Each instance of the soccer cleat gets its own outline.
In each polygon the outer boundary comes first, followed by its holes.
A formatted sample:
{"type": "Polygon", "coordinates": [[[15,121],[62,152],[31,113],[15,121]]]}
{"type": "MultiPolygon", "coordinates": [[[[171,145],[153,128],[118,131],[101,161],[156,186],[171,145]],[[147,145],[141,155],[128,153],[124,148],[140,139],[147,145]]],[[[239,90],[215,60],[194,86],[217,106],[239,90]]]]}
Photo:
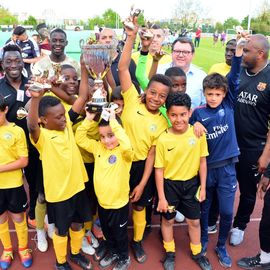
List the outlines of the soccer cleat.
{"type": "Polygon", "coordinates": [[[212,267],[207,257],[201,253],[200,253],[196,255],[192,255],[192,259],[199,265],[202,270],[212,270],[212,267]]]}
{"type": "Polygon", "coordinates": [[[62,264],[56,263],[55,268],[57,270],[72,270],[72,269],[68,262],[66,262],[62,264]]]}
{"type": "Polygon", "coordinates": [[[100,259],[99,266],[101,266],[99,267],[106,268],[112,265],[118,258],[117,254],[112,254],[110,251],[101,261],[100,259]]]}
{"type": "Polygon", "coordinates": [[[84,236],[82,242],[82,246],[81,248],[84,253],[89,255],[93,255],[95,253],[95,249],[90,245],[92,244],[89,244],[89,242],[86,236],[84,236]]]}
{"type": "Polygon", "coordinates": [[[10,249],[4,249],[2,255],[0,259],[0,268],[3,269],[8,269],[10,266],[13,259],[13,257],[12,248],[8,248],[10,249]]]}
{"type": "Polygon", "coordinates": [[[99,242],[98,241],[92,232],[90,230],[86,232],[85,236],[86,236],[89,243],[93,248],[97,248],[99,246],[99,242]]]}
{"type": "Polygon", "coordinates": [[[34,219],[30,219],[30,217],[28,217],[27,222],[28,223],[28,227],[35,229],[36,227],[36,220],[34,219]]]}
{"type": "Polygon", "coordinates": [[[163,260],[163,265],[165,270],[174,270],[175,268],[175,252],[166,252],[166,256],[164,262],[163,260]]]}
{"type": "Polygon", "coordinates": [[[231,245],[235,246],[239,245],[243,242],[244,236],[244,231],[239,229],[238,226],[237,228],[233,228],[231,231],[230,242],[231,245]]]}
{"type": "Polygon", "coordinates": [[[94,260],[96,261],[100,261],[105,255],[107,251],[106,242],[105,240],[102,240],[99,245],[99,246],[96,250],[94,256],[94,260]]]}
{"type": "Polygon", "coordinates": [[[70,254],[70,256],[69,257],[72,262],[80,266],[82,269],[87,270],[91,270],[93,269],[93,265],[92,264],[85,256],[80,253],[76,254],[70,254]]]}
{"type": "Polygon", "coordinates": [[[44,229],[36,229],[37,233],[37,248],[42,252],[46,252],[48,248],[48,243],[46,237],[46,233],[44,229]]]}
{"type": "Polygon", "coordinates": [[[27,248],[19,248],[19,254],[22,265],[26,268],[28,268],[32,265],[33,259],[32,261],[32,256],[31,254],[32,250],[27,248]]]}
{"type": "Polygon", "coordinates": [[[230,268],[232,266],[232,262],[231,258],[228,254],[225,246],[217,246],[215,249],[215,251],[219,259],[220,264],[226,268],[230,268]]]}
{"type": "Polygon", "coordinates": [[[270,270],[270,262],[268,263],[261,263],[260,254],[255,255],[257,256],[251,257],[245,257],[241,259],[237,262],[237,264],[240,268],[247,269],[255,269],[266,270],[270,270]]]}
{"type": "Polygon", "coordinates": [[[208,226],[208,234],[213,234],[217,233],[217,225],[215,224],[216,225],[208,226]]]}
{"type": "Polygon", "coordinates": [[[179,223],[183,222],[185,218],[185,216],[181,213],[178,211],[176,211],[175,221],[179,223]]]}
{"type": "Polygon", "coordinates": [[[133,251],[135,258],[139,263],[144,263],[146,261],[147,257],[144,250],[142,246],[142,242],[140,241],[137,242],[137,241],[132,240],[131,243],[131,247],[133,251]]]}
{"type": "Polygon", "coordinates": [[[131,263],[131,260],[129,256],[127,259],[122,260],[118,260],[116,264],[112,270],[127,270],[129,267],[131,263]]]}

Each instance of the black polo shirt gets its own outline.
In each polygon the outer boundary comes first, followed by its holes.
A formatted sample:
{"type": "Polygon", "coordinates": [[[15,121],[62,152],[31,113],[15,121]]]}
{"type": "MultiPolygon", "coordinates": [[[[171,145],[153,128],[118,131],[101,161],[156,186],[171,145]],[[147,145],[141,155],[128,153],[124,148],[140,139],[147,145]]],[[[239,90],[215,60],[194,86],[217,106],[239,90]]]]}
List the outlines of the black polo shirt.
{"type": "Polygon", "coordinates": [[[17,111],[20,107],[24,107],[29,100],[31,98],[26,95],[25,86],[25,85],[28,81],[28,78],[22,76],[22,81],[20,85],[20,88],[17,90],[13,87],[7,79],[6,77],[0,79],[0,95],[2,95],[5,99],[8,105],[8,112],[6,117],[9,122],[13,122],[17,125],[21,127],[25,132],[27,139],[29,139],[29,133],[27,128],[27,124],[26,117],[22,119],[18,119],[17,116],[17,111]],[[21,90],[19,97],[18,95],[18,90],[21,90]]]}

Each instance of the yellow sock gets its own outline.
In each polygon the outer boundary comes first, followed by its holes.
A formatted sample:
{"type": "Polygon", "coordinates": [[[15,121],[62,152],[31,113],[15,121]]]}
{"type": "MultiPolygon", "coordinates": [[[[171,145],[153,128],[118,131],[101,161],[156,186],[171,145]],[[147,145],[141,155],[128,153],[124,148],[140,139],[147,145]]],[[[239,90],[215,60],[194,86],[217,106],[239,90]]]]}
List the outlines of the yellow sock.
{"type": "Polygon", "coordinates": [[[28,245],[28,229],[27,227],[25,214],[24,213],[23,221],[20,223],[14,222],[15,227],[17,235],[18,240],[18,244],[19,248],[26,248],[28,245]]]}
{"type": "Polygon", "coordinates": [[[75,255],[79,253],[81,248],[83,236],[84,236],[84,230],[82,229],[79,231],[74,231],[71,229],[69,229],[70,239],[71,253],[75,255]]]}
{"type": "Polygon", "coordinates": [[[93,223],[92,221],[89,221],[84,223],[84,227],[85,231],[88,231],[92,229],[93,223]]]}
{"type": "Polygon", "coordinates": [[[53,236],[53,242],[56,258],[56,259],[59,264],[62,264],[66,262],[67,248],[68,237],[66,236],[59,236],[54,233],[53,236]]]}
{"type": "Polygon", "coordinates": [[[163,241],[163,245],[166,252],[175,252],[175,243],[173,239],[172,241],[168,242],[163,241]]]}
{"type": "Polygon", "coordinates": [[[12,247],[10,235],[9,230],[8,220],[7,219],[4,223],[0,224],[0,239],[3,245],[4,249],[11,249],[12,247]]]}
{"type": "Polygon", "coordinates": [[[133,240],[137,242],[142,240],[146,224],[146,213],[145,208],[141,211],[137,211],[133,209],[133,216],[134,232],[134,236],[133,240]]]}
{"type": "Polygon", "coordinates": [[[44,220],[46,213],[46,203],[42,203],[38,202],[38,201],[37,199],[35,210],[36,227],[38,229],[44,229],[44,220]]]}
{"type": "Polygon", "coordinates": [[[201,242],[200,244],[196,244],[190,243],[190,247],[193,255],[196,255],[200,253],[202,249],[201,242]]]}

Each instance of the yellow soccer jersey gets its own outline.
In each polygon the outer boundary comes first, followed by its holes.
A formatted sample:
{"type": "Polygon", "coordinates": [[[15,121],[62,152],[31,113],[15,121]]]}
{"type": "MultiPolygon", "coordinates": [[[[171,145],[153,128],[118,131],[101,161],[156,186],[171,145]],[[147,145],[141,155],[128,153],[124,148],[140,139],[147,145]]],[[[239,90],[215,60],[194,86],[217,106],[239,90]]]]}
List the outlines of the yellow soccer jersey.
{"type": "Polygon", "coordinates": [[[146,108],[145,104],[141,103],[138,93],[133,84],[130,89],[122,94],[124,99],[124,109],[121,118],[124,128],[130,139],[132,146],[134,150],[134,161],[145,160],[147,157],[149,150],[151,146],[156,144],[156,141],[159,136],[168,126],[167,122],[165,118],[161,113],[153,114],[149,112],[146,108]]]}
{"type": "Polygon", "coordinates": [[[41,127],[39,139],[36,144],[32,141],[33,145],[36,147],[40,154],[40,158],[42,162],[44,183],[45,197],[48,202],[58,202],[66,200],[81,191],[85,188],[84,182],[88,180],[87,174],[83,162],[80,152],[76,144],[71,125],[67,114],[67,125],[64,131],[49,130],[41,127]]]}
{"type": "MultiPolygon", "coordinates": [[[[167,64],[172,62],[172,58],[171,55],[165,54],[161,59],[158,64],[159,66],[162,65],[167,65],[167,64]]],[[[146,70],[147,74],[149,74],[152,64],[153,58],[151,54],[148,54],[147,57],[146,70]]],[[[140,54],[140,52],[139,51],[132,53],[132,58],[136,64],[137,66],[140,54]]]]}
{"type": "Polygon", "coordinates": [[[75,137],[78,145],[94,155],[95,160],[94,171],[94,188],[99,204],[106,209],[119,209],[128,203],[129,199],[129,172],[131,167],[133,156],[133,151],[129,139],[124,130],[117,122],[116,120],[110,121],[110,125],[115,135],[118,139],[119,145],[115,148],[111,150],[107,149],[100,141],[92,140],[87,137],[87,132],[95,122],[85,119],[81,125],[77,129],[75,137]]]}
{"type": "Polygon", "coordinates": [[[204,135],[199,138],[195,137],[193,130],[193,126],[189,126],[188,130],[183,134],[178,135],[174,134],[167,130],[161,134],[158,139],[156,147],[155,168],[164,168],[164,178],[172,180],[187,180],[192,178],[198,174],[200,163],[200,158],[208,156],[208,150],[207,145],[206,136],[204,135]]]}
{"type": "MultiPolygon", "coordinates": [[[[28,152],[25,134],[23,129],[13,123],[8,123],[10,124],[4,126],[0,126],[0,164],[7,164],[13,162],[17,160],[21,157],[28,157],[28,152]]],[[[21,169],[16,170],[7,172],[0,172],[0,189],[14,188],[23,185],[23,174],[21,169]]]]}
{"type": "Polygon", "coordinates": [[[220,74],[224,76],[225,76],[230,72],[231,66],[230,66],[225,63],[216,63],[218,64],[214,64],[209,70],[208,74],[214,73],[215,72],[220,74]]]}

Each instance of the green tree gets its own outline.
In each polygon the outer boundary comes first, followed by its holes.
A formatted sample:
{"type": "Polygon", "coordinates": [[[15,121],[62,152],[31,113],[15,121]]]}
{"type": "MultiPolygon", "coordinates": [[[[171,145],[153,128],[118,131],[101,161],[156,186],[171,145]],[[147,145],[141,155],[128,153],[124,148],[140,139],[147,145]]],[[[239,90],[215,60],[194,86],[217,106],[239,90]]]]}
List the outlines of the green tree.
{"type": "Polygon", "coordinates": [[[26,20],[22,23],[25,25],[31,25],[36,26],[37,25],[37,21],[36,18],[30,15],[27,19],[28,20],[26,20]]]}
{"type": "Polygon", "coordinates": [[[244,17],[241,23],[241,26],[245,29],[249,28],[248,27],[248,16],[244,17]]]}
{"type": "Polygon", "coordinates": [[[228,29],[232,29],[236,26],[240,25],[240,22],[236,19],[232,17],[230,17],[226,19],[223,25],[224,26],[224,30],[228,29]]]}
{"type": "Polygon", "coordinates": [[[102,26],[104,25],[104,21],[102,17],[98,16],[93,17],[95,18],[89,19],[88,18],[88,23],[89,29],[93,30],[95,25],[102,26]]]}
{"type": "Polygon", "coordinates": [[[219,32],[220,33],[224,30],[225,32],[227,28],[225,28],[221,22],[217,22],[215,25],[215,26],[214,30],[219,32]]]}
{"type": "Polygon", "coordinates": [[[4,9],[6,8],[0,6],[0,24],[4,25],[8,25],[17,24],[18,22],[18,21],[17,17],[16,17],[10,13],[8,9],[4,9]]]}

